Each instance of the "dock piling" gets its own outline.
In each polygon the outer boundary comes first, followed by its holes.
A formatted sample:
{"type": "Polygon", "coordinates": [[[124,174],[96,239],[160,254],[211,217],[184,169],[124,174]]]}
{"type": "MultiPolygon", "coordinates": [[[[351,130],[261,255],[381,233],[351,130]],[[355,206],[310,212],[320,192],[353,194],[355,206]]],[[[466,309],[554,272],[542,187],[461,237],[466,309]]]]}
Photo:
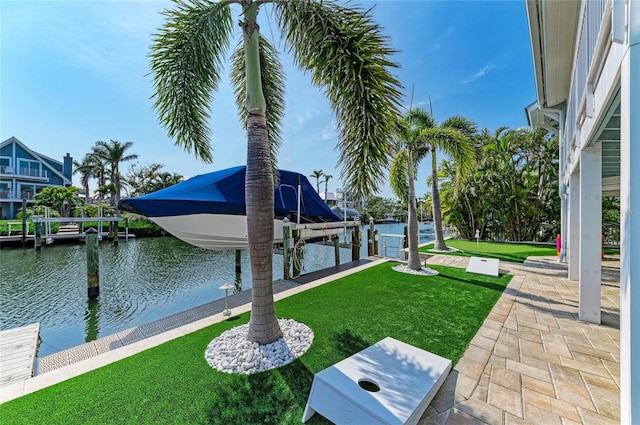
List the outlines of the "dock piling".
{"type": "Polygon", "coordinates": [[[338,235],[334,235],[333,239],[334,249],[335,265],[338,266],[340,265],[340,243],[338,235]]]}
{"type": "Polygon", "coordinates": [[[25,248],[26,244],[26,235],[28,232],[28,230],[26,222],[26,210],[27,202],[26,198],[23,198],[22,201],[22,247],[25,248]]]}
{"type": "Polygon", "coordinates": [[[36,251],[40,251],[41,250],[42,240],[42,230],[43,226],[42,223],[37,222],[39,223],[35,223],[35,232],[34,243],[34,247],[36,251]]]}
{"type": "Polygon", "coordinates": [[[352,261],[358,261],[360,258],[360,243],[361,241],[360,230],[359,226],[357,226],[352,229],[352,261]]]}
{"type": "Polygon", "coordinates": [[[378,231],[377,228],[374,232],[373,241],[373,248],[374,256],[377,256],[379,252],[378,245],[378,231]]]}

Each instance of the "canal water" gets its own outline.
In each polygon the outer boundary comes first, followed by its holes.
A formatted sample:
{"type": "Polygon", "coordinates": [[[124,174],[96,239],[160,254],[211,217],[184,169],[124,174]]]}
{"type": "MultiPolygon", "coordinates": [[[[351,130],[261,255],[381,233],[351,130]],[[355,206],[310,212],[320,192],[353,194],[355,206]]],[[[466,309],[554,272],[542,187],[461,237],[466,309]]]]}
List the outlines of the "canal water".
{"type": "MultiPolygon", "coordinates": [[[[116,245],[104,242],[100,244],[100,296],[96,302],[87,301],[86,254],[84,245],[69,244],[47,245],[39,252],[29,249],[1,249],[0,254],[0,331],[40,321],[42,343],[37,356],[41,357],[182,311],[224,297],[224,291],[217,288],[226,283],[235,284],[235,291],[249,289],[251,284],[248,250],[242,251],[242,274],[235,276],[235,251],[218,252],[199,249],[172,237],[136,238],[116,245]]],[[[334,265],[334,247],[307,243],[304,254],[303,271],[307,273],[334,265]]],[[[397,256],[396,238],[381,236],[403,234],[404,224],[375,225],[379,235],[379,253],[386,249],[387,256],[397,256]]],[[[281,254],[274,256],[274,279],[283,278],[281,254]]],[[[431,240],[433,236],[431,228],[424,228],[420,234],[422,243],[431,240]]],[[[351,261],[351,249],[341,248],[341,263],[351,261]]],[[[366,226],[363,230],[361,258],[367,255],[366,226]]]]}

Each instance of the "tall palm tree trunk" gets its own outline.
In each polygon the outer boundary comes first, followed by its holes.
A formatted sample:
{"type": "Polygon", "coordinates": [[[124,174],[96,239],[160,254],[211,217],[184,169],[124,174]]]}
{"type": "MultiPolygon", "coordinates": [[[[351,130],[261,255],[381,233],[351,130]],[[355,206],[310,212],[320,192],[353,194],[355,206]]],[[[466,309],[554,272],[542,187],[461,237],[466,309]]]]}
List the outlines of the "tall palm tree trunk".
{"type": "Polygon", "coordinates": [[[432,157],[432,199],[433,215],[435,239],[434,246],[434,250],[446,250],[448,249],[444,241],[444,237],[441,213],[441,205],[438,185],[437,164],[436,151],[434,148],[431,153],[432,157]]]}
{"type": "Polygon", "coordinates": [[[408,267],[413,270],[420,270],[421,266],[418,249],[418,226],[417,213],[414,178],[411,171],[412,165],[410,164],[408,168],[408,214],[407,218],[408,230],[408,267]]]}
{"type": "Polygon", "coordinates": [[[266,120],[263,113],[250,112],[248,124],[248,147],[245,190],[247,217],[253,217],[248,221],[248,238],[250,254],[252,275],[252,310],[248,339],[263,344],[271,343],[282,336],[277,319],[274,303],[272,283],[273,272],[272,268],[274,219],[274,195],[273,178],[270,153],[270,147],[268,141],[266,120]]]}
{"type": "Polygon", "coordinates": [[[259,58],[259,37],[256,19],[258,7],[254,2],[245,11],[245,18],[243,23],[248,115],[247,128],[248,142],[245,190],[246,214],[252,220],[247,220],[248,228],[248,237],[252,275],[252,311],[249,328],[248,339],[262,345],[273,342],[282,337],[275,310],[272,282],[273,272],[274,191],[272,160],[265,110],[266,104],[262,88],[259,58]]]}

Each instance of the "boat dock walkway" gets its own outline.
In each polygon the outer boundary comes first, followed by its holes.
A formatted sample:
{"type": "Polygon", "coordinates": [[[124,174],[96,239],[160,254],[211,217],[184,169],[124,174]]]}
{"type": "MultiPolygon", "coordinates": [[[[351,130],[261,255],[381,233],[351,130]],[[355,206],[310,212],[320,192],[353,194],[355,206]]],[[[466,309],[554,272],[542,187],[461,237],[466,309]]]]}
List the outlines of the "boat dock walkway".
{"type": "Polygon", "coordinates": [[[37,351],[40,340],[40,324],[37,323],[3,331],[0,331],[0,388],[18,381],[30,378],[34,375],[34,370],[37,351]]]}

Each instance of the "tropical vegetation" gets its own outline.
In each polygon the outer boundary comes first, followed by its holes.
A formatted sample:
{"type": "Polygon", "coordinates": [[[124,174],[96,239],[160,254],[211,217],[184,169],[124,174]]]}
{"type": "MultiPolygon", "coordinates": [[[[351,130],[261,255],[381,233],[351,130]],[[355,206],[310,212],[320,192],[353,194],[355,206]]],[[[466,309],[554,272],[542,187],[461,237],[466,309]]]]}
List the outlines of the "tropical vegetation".
{"type": "Polygon", "coordinates": [[[234,86],[241,122],[247,133],[247,152],[245,193],[252,278],[252,310],[248,339],[263,344],[273,342],[282,336],[275,312],[272,289],[273,245],[273,188],[276,153],[281,141],[280,132],[284,109],[284,76],[276,47],[260,34],[257,18],[259,8],[270,6],[273,26],[279,28],[286,50],[292,53],[294,63],[302,70],[310,74],[312,83],[325,91],[337,120],[339,133],[338,150],[344,183],[359,200],[374,193],[383,179],[390,151],[389,141],[400,102],[401,86],[390,71],[398,66],[390,60],[392,50],[368,11],[348,6],[336,1],[278,1],[240,0],[219,2],[195,0],[191,2],[178,2],[174,8],[164,12],[167,20],[157,34],[152,46],[151,63],[155,89],[155,106],[162,124],[177,144],[206,162],[212,162],[209,122],[210,102],[218,87],[234,26],[231,8],[235,3],[241,7],[240,25],[242,32],[241,40],[231,57],[231,80],[234,86]]]}
{"type": "Polygon", "coordinates": [[[66,187],[60,186],[52,186],[44,188],[33,196],[36,201],[36,206],[43,206],[51,208],[58,212],[61,217],[69,217],[73,208],[76,206],[81,204],[82,202],[78,195],[80,189],[73,186],[66,187]]]}
{"type": "MultiPolygon", "coordinates": [[[[392,263],[385,263],[278,301],[276,305],[280,316],[303,322],[314,329],[314,342],[305,354],[287,366],[253,375],[221,373],[211,368],[205,360],[203,353],[209,342],[224,331],[249,321],[248,313],[242,314],[58,384],[0,405],[0,423],[25,424],[133,423],[140,424],[299,424],[308,398],[314,374],[389,336],[457,362],[512,277],[508,274],[497,278],[465,273],[464,269],[435,266],[440,275],[428,278],[392,271],[392,263]]],[[[316,413],[307,424],[325,424],[329,422],[316,413]]]]}
{"type": "Polygon", "coordinates": [[[132,164],[129,171],[125,177],[125,181],[129,187],[129,191],[128,195],[134,197],[154,192],[179,183],[184,180],[183,176],[177,173],[171,173],[161,170],[165,165],[155,162],[147,165],[132,164]]]}
{"type": "Polygon", "coordinates": [[[383,198],[379,196],[371,196],[366,199],[361,210],[361,216],[366,225],[371,218],[375,222],[390,217],[397,217],[398,215],[405,216],[400,212],[407,207],[397,199],[393,198],[383,198]]]}
{"type": "MultiPolygon", "coordinates": [[[[436,150],[440,150],[450,155],[453,159],[461,175],[465,174],[473,162],[473,153],[471,139],[476,130],[473,122],[462,117],[454,116],[446,121],[439,127],[431,114],[419,108],[410,110],[406,115],[398,120],[394,137],[396,153],[391,165],[390,176],[391,187],[396,195],[408,205],[408,267],[414,270],[420,270],[421,266],[418,249],[418,233],[417,202],[415,192],[415,183],[418,165],[427,155],[431,153],[433,173],[437,170],[436,150]]],[[[433,178],[432,183],[432,199],[435,237],[435,249],[446,250],[441,217],[438,178],[433,178]]]]}
{"type": "Polygon", "coordinates": [[[455,226],[463,239],[475,239],[476,229],[481,239],[494,240],[523,241],[553,240],[559,231],[560,211],[560,199],[558,193],[558,167],[557,163],[558,139],[548,134],[546,130],[510,129],[503,127],[492,133],[486,129],[475,139],[476,160],[470,172],[463,175],[453,161],[443,160],[439,172],[443,180],[442,189],[443,216],[448,225],[455,226]]]}
{"type": "Polygon", "coordinates": [[[92,154],[100,160],[107,164],[109,168],[110,181],[114,189],[110,191],[111,197],[111,204],[116,208],[121,197],[122,187],[122,175],[120,171],[120,163],[137,159],[139,155],[126,153],[132,147],[133,143],[129,142],[122,143],[111,139],[110,142],[98,141],[94,145],[92,154]]]}
{"type": "Polygon", "coordinates": [[[316,179],[316,192],[319,193],[320,193],[320,180],[324,175],[323,171],[321,170],[314,170],[310,177],[312,177],[316,179]]]}

